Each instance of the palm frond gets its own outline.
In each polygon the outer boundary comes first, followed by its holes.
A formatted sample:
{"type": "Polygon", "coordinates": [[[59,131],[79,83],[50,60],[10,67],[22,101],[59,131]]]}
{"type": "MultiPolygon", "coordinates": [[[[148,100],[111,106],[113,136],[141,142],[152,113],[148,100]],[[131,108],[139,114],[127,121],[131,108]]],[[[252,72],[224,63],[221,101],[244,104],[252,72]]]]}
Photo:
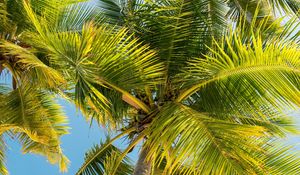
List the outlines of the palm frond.
{"type": "MultiPolygon", "coordinates": [[[[68,16],[68,18],[64,18],[65,20],[70,18],[71,15],[73,19],[75,18],[79,18],[84,19],[84,18],[88,13],[90,9],[88,9],[87,4],[87,0],[67,0],[63,1],[55,0],[32,0],[28,2],[23,1],[19,2],[22,6],[22,11],[25,18],[27,18],[26,6],[24,2],[31,7],[34,12],[34,14],[42,18],[46,21],[47,21],[49,25],[55,25],[58,21],[59,17],[66,16],[64,15],[68,16]],[[77,11],[79,10],[79,4],[81,7],[81,12],[85,12],[79,16],[73,15],[75,14],[79,15],[77,11]],[[73,10],[71,14],[70,16],[70,12],[71,8],[73,10]]],[[[29,18],[28,22],[30,26],[33,26],[29,23],[31,23],[30,19],[29,18]]],[[[69,23],[71,28],[73,23],[69,23]]]]}
{"type": "Polygon", "coordinates": [[[29,137],[28,132],[31,132],[26,130],[26,134],[23,129],[21,130],[17,129],[13,129],[12,131],[21,144],[22,146],[22,151],[25,155],[25,153],[29,153],[38,154],[46,157],[48,161],[52,164],[58,164],[60,172],[66,172],[68,171],[68,167],[70,163],[69,159],[64,155],[59,142],[56,138],[51,139],[48,143],[41,142],[39,136],[36,136],[36,134],[34,131],[29,137]],[[33,139],[32,135],[35,135],[36,138],[33,139]]]}
{"type": "Polygon", "coordinates": [[[289,145],[285,145],[281,143],[277,143],[280,141],[275,141],[267,147],[267,156],[264,161],[266,162],[266,167],[270,168],[269,173],[274,174],[297,174],[300,172],[300,168],[299,166],[300,162],[300,158],[299,151],[293,146],[289,145]]]}
{"type": "Polygon", "coordinates": [[[16,79],[25,78],[29,81],[37,85],[41,85],[45,87],[57,87],[62,85],[65,81],[59,73],[45,64],[31,51],[15,44],[5,41],[0,41],[0,53],[7,57],[7,59],[1,61],[4,61],[4,67],[8,67],[14,74],[16,79]]]}
{"type": "Polygon", "coordinates": [[[294,0],[268,0],[264,1],[254,0],[249,1],[237,0],[231,0],[227,2],[229,7],[229,11],[227,12],[227,16],[235,21],[239,22],[240,17],[241,18],[246,18],[248,22],[252,23],[251,22],[251,20],[255,18],[255,13],[258,13],[258,18],[263,18],[269,15],[270,19],[270,20],[274,20],[277,16],[281,15],[282,16],[299,17],[300,4],[298,1],[294,0]]]}
{"type": "Polygon", "coordinates": [[[139,104],[143,110],[147,110],[147,106],[130,94],[133,89],[147,85],[151,86],[160,83],[164,68],[162,63],[159,63],[155,57],[156,53],[147,46],[143,45],[136,39],[132,36],[130,36],[125,28],[119,29],[107,26],[102,26],[98,27],[91,23],[85,24],[81,32],[71,31],[73,32],[60,32],[50,27],[40,25],[40,21],[29,6],[25,4],[28,15],[35,27],[38,34],[31,33],[31,41],[37,45],[50,53],[49,57],[51,65],[55,67],[59,70],[63,70],[62,74],[64,75],[65,79],[75,83],[75,100],[78,106],[84,110],[87,107],[83,105],[88,101],[93,104],[89,107],[97,107],[96,111],[103,116],[109,116],[103,121],[107,121],[114,123],[109,110],[110,103],[97,86],[106,88],[110,88],[135,100],[135,103],[139,104]]]}
{"type": "Polygon", "coordinates": [[[129,14],[125,14],[129,11],[127,11],[127,6],[129,1],[121,0],[98,0],[95,2],[98,9],[98,10],[103,12],[104,16],[105,15],[109,22],[117,24],[123,24],[125,23],[124,18],[129,14]]]}
{"type": "MultiPolygon", "coordinates": [[[[130,128],[126,130],[125,130],[113,138],[111,139],[107,139],[106,142],[101,144],[101,150],[100,147],[96,150],[93,151],[93,154],[88,154],[90,155],[86,157],[85,161],[81,167],[76,174],[80,175],[82,173],[89,173],[86,171],[93,171],[91,170],[90,169],[92,164],[96,164],[94,163],[97,162],[98,157],[99,158],[103,159],[103,156],[99,156],[103,154],[104,151],[104,154],[106,150],[110,150],[107,148],[114,148],[113,143],[113,142],[127,134],[128,134],[135,130],[135,128],[130,128]]],[[[117,168],[116,166],[115,168],[117,168]]]]}
{"type": "MultiPolygon", "coordinates": [[[[123,120],[125,120],[128,116],[128,112],[130,109],[131,105],[130,105],[124,101],[122,97],[123,95],[111,89],[104,88],[100,86],[96,86],[105,97],[107,97],[108,101],[112,104],[115,104],[110,106],[110,109],[111,117],[113,117],[113,122],[114,120],[116,124],[116,128],[120,128],[124,127],[123,120]]],[[[87,102],[90,106],[91,107],[86,110],[86,115],[90,117],[92,123],[95,120],[97,123],[101,125],[107,121],[103,121],[108,117],[105,116],[99,117],[101,114],[97,108],[93,103],[92,101],[88,100],[87,102]]],[[[103,116],[106,113],[102,113],[103,116]]]]}
{"type": "MultiPolygon", "coordinates": [[[[1,29],[0,33],[1,33],[7,37],[5,38],[14,39],[21,34],[24,30],[28,30],[32,26],[30,22],[27,17],[26,13],[24,9],[23,1],[15,0],[4,0],[4,1],[0,3],[1,11],[0,13],[2,18],[1,17],[1,22],[3,22],[1,25],[1,29]]],[[[35,12],[36,15],[45,17],[49,21],[53,21],[55,18],[56,14],[64,8],[76,2],[80,2],[80,0],[68,0],[61,2],[63,1],[53,0],[32,0],[27,2],[35,12]]]]}
{"type": "Polygon", "coordinates": [[[300,2],[296,0],[269,0],[270,5],[272,6],[274,10],[277,10],[281,12],[284,12],[284,14],[289,15],[297,15],[299,18],[300,12],[300,2]]]}
{"type": "Polygon", "coordinates": [[[264,154],[263,145],[268,136],[265,132],[268,132],[266,128],[259,126],[243,124],[217,119],[191,109],[186,106],[179,104],[168,104],[161,109],[161,111],[148,129],[149,135],[145,145],[150,149],[148,157],[155,157],[157,151],[162,145],[163,151],[158,160],[158,161],[167,160],[164,172],[170,174],[181,169],[183,174],[236,174],[261,173],[265,171],[261,167],[262,158],[254,156],[256,154],[264,154]]]}
{"type": "Polygon", "coordinates": [[[225,3],[208,0],[204,1],[192,1],[178,0],[174,1],[162,0],[155,2],[147,2],[143,4],[142,8],[136,11],[135,15],[139,17],[133,21],[133,27],[138,37],[150,44],[151,47],[157,50],[160,60],[166,62],[167,66],[167,75],[171,77],[179,71],[182,67],[186,66],[186,61],[192,57],[199,56],[207,51],[205,45],[211,45],[211,37],[214,36],[218,38],[225,28],[225,21],[224,17],[225,3]]]}
{"type": "Polygon", "coordinates": [[[57,30],[61,32],[64,31],[75,31],[80,32],[85,23],[92,21],[96,23],[97,24],[103,24],[106,20],[104,16],[102,11],[101,11],[94,5],[88,2],[81,2],[83,3],[78,3],[67,6],[60,11],[56,15],[54,18],[56,20],[52,20],[56,23],[53,24],[57,30]]]}
{"type": "MultiPolygon", "coordinates": [[[[9,14],[7,10],[7,1],[4,1],[0,2],[0,23],[1,21],[0,27],[0,31],[1,35],[2,35],[7,32],[10,28],[11,29],[10,19],[9,18],[9,14]]],[[[4,36],[0,37],[2,38],[4,36]]]]}
{"type": "Polygon", "coordinates": [[[245,17],[250,24],[255,17],[255,14],[255,13],[259,14],[256,16],[258,18],[263,18],[269,16],[269,17],[272,16],[273,10],[276,11],[270,5],[268,1],[262,1],[252,0],[248,1],[236,0],[232,0],[228,1],[229,10],[227,14],[230,18],[236,21],[240,21],[238,20],[245,17]]]}
{"type": "Polygon", "coordinates": [[[5,157],[6,147],[6,143],[5,143],[3,135],[1,135],[0,138],[0,174],[4,175],[8,175],[9,174],[5,164],[5,160],[6,156],[5,157]]]}
{"type": "Polygon", "coordinates": [[[111,175],[111,172],[115,169],[117,169],[117,175],[128,175],[132,174],[133,170],[132,166],[132,162],[129,157],[125,157],[120,164],[116,168],[116,163],[119,158],[120,157],[122,152],[116,147],[112,145],[106,147],[103,151],[102,147],[107,143],[101,143],[100,145],[96,145],[86,153],[85,160],[86,161],[90,159],[91,158],[93,158],[93,161],[89,161],[88,167],[87,165],[84,170],[83,170],[79,173],[76,174],[81,175],[89,175],[93,174],[102,175],[111,175]],[[98,154],[99,150],[101,150],[101,154],[98,154]],[[93,155],[97,154],[97,156],[96,157],[93,155]]]}
{"type": "MultiPolygon", "coordinates": [[[[289,145],[285,145],[281,143],[279,143],[280,141],[279,140],[271,141],[267,144],[263,146],[266,151],[265,154],[258,155],[263,161],[264,162],[260,165],[266,170],[264,174],[297,174],[300,172],[299,167],[299,161],[300,161],[298,152],[295,147],[289,145]]],[[[202,172],[200,172],[188,166],[183,166],[178,170],[178,174],[198,174],[202,172]]]]}
{"type": "Polygon", "coordinates": [[[22,143],[24,152],[29,152],[38,153],[44,155],[49,159],[51,163],[58,163],[60,160],[61,170],[64,171],[67,169],[65,164],[67,160],[62,153],[60,146],[60,137],[63,135],[68,133],[68,127],[66,126],[66,118],[62,112],[60,107],[54,100],[53,96],[45,92],[27,87],[24,84],[3,97],[4,102],[1,106],[1,111],[5,111],[1,115],[1,133],[11,130],[22,143]]]}
{"type": "Polygon", "coordinates": [[[242,37],[243,35],[237,30],[224,38],[223,42],[219,43],[215,42],[216,47],[210,49],[211,54],[206,56],[206,58],[196,58],[191,60],[184,76],[187,78],[186,85],[190,87],[185,90],[183,90],[177,101],[182,101],[194,93],[211,85],[216,86],[234,94],[234,86],[239,82],[242,84],[238,86],[244,90],[244,93],[257,93],[250,98],[260,97],[264,98],[266,104],[271,103],[276,106],[276,103],[289,104],[290,101],[298,104],[297,94],[299,85],[298,81],[299,67],[299,58],[300,52],[296,42],[292,40],[287,41],[277,36],[269,37],[268,43],[262,39],[260,32],[252,33],[250,37],[242,37]],[[223,85],[231,83],[230,87],[225,87],[223,85]]]}

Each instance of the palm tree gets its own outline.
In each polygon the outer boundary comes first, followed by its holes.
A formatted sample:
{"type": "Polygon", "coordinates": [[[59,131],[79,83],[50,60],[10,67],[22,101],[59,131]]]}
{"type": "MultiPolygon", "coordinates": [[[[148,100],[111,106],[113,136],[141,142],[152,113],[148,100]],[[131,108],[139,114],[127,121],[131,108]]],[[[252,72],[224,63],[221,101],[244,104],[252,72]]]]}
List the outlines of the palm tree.
{"type": "MultiPolygon", "coordinates": [[[[87,116],[109,129],[118,133],[113,139],[109,139],[87,152],[84,164],[78,171],[77,175],[104,174],[132,174],[137,175],[162,174],[299,174],[300,154],[291,146],[280,143],[280,140],[290,133],[298,133],[294,123],[286,113],[287,109],[294,110],[299,106],[299,32],[295,34],[295,26],[299,24],[298,14],[299,6],[298,1],[278,0],[270,0],[270,9],[267,4],[258,5],[258,1],[250,1],[248,5],[240,1],[221,1],[207,0],[195,1],[191,0],[123,1],[102,0],[98,5],[104,16],[105,25],[115,25],[119,28],[127,27],[129,41],[138,39],[149,46],[153,53],[150,57],[151,63],[132,72],[122,60],[115,60],[105,68],[100,61],[96,63],[95,67],[102,67],[99,72],[89,71],[90,75],[95,74],[94,82],[103,100],[97,104],[82,103],[81,109],[86,112],[87,116]],[[139,157],[134,168],[126,155],[134,149],[137,145],[141,145],[139,157]],[[281,19],[276,20],[274,14],[279,8],[293,18],[286,24],[281,26],[281,19]],[[125,150],[118,149],[111,143],[125,136],[129,144],[125,150]],[[147,81],[149,71],[158,75],[147,81]],[[228,28],[230,21],[224,16],[231,16],[233,27],[228,28]],[[111,77],[103,74],[109,69],[111,77]],[[136,76],[142,78],[137,81],[136,76]]],[[[140,48],[132,46],[126,49],[131,52],[140,48]]],[[[102,47],[94,44],[93,49],[100,48],[102,47]]]]}
{"type": "MultiPolygon", "coordinates": [[[[103,1],[100,5],[102,10],[98,12],[98,7],[85,4],[69,5],[72,1],[64,3],[53,0],[36,0],[26,1],[9,0],[1,2],[1,42],[0,46],[1,64],[1,71],[8,70],[13,75],[11,88],[1,86],[1,106],[1,133],[16,136],[23,145],[24,152],[32,152],[45,155],[53,162],[59,162],[63,171],[66,167],[66,159],[59,146],[59,137],[67,132],[64,115],[55,101],[55,97],[59,96],[74,102],[89,119],[94,120],[112,131],[118,131],[119,135],[94,148],[88,153],[84,164],[77,174],[145,174],[149,173],[178,174],[298,174],[299,156],[293,152],[291,147],[276,143],[279,137],[284,137],[287,133],[296,132],[292,122],[282,109],[282,106],[298,106],[298,79],[299,37],[291,37],[292,22],[280,28],[281,34],[273,32],[278,29],[278,21],[270,23],[273,19],[256,21],[256,12],[246,26],[242,21],[234,31],[227,31],[225,15],[227,6],[223,1],[186,1],[182,0],[149,2],[145,1],[103,1]],[[126,156],[138,143],[143,143],[139,159],[134,169],[126,156]],[[110,143],[126,135],[130,145],[122,152],[110,143]]],[[[8,173],[4,167],[4,142],[2,141],[0,153],[2,174],[8,173]]],[[[296,1],[287,10],[299,8],[296,1]]]]}
{"type": "MultiPolygon", "coordinates": [[[[1,116],[0,125],[1,131],[0,174],[8,174],[5,164],[5,138],[9,137],[17,139],[22,144],[24,153],[36,153],[46,156],[51,163],[58,163],[61,171],[66,171],[68,160],[62,152],[60,145],[61,136],[68,133],[67,119],[56,99],[62,97],[74,102],[79,108],[88,113],[91,109],[104,111],[109,105],[108,100],[103,94],[101,87],[110,93],[108,85],[112,88],[114,83],[118,82],[116,89],[120,92],[126,92],[129,99],[132,95],[120,86],[130,82],[129,88],[148,86],[161,75],[160,71],[162,67],[161,63],[156,64],[154,58],[155,52],[150,50],[148,46],[144,46],[136,39],[128,37],[128,32],[125,28],[113,27],[103,25],[99,26],[93,23],[100,23],[102,16],[92,7],[85,3],[74,3],[80,1],[36,0],[5,0],[0,2],[1,27],[0,48],[0,72],[11,80],[12,84],[0,84],[0,106],[1,116]]],[[[115,96],[119,95],[114,91],[115,96]]]]}
{"type": "MultiPolygon", "coordinates": [[[[43,31],[42,25],[46,23],[65,32],[69,30],[66,26],[72,27],[70,29],[75,30],[78,25],[80,25],[80,20],[75,24],[66,17],[68,11],[79,9],[79,5],[71,5],[80,1],[71,0],[62,2],[59,0],[2,0],[0,3],[0,75],[13,83],[4,83],[4,80],[0,85],[0,125],[1,131],[0,140],[0,174],[8,174],[5,164],[5,153],[6,147],[5,140],[9,138],[18,140],[22,146],[22,153],[34,153],[43,155],[48,158],[50,163],[58,163],[61,171],[66,171],[69,160],[63,153],[60,144],[60,139],[62,135],[68,134],[67,118],[64,113],[61,107],[56,100],[64,91],[72,90],[63,74],[50,65],[52,53],[49,49],[37,44],[42,44],[43,39],[38,42],[33,41],[38,38],[37,31],[43,31]],[[34,16],[44,21],[35,21],[29,18],[34,16]]],[[[50,39],[48,35],[43,35],[44,38],[50,39]]],[[[57,34],[59,31],[51,31],[57,34]]],[[[98,17],[94,14],[94,18],[98,17]]]]}
{"type": "Polygon", "coordinates": [[[1,133],[0,174],[8,174],[5,164],[5,150],[6,148],[5,141],[8,137],[18,140],[21,144],[23,153],[36,153],[46,156],[51,163],[58,163],[61,171],[66,171],[68,160],[63,153],[60,144],[60,137],[68,133],[67,118],[55,99],[56,89],[64,84],[65,80],[61,77],[59,73],[48,65],[46,57],[47,52],[38,52],[25,40],[26,33],[32,31],[32,23],[27,17],[24,4],[30,5],[34,10],[36,15],[45,16],[50,22],[52,14],[71,3],[70,1],[61,2],[56,0],[43,1],[39,0],[24,1],[18,0],[1,0],[0,4],[0,73],[3,77],[7,77],[13,82],[10,84],[5,84],[1,83],[0,88],[0,123],[1,133]]]}

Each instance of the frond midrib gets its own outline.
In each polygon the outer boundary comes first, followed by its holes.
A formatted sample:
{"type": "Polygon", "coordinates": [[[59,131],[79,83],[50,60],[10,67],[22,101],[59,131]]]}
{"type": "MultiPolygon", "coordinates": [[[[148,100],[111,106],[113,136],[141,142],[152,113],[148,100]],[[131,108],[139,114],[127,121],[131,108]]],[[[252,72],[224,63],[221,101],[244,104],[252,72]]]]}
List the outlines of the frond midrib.
{"type": "Polygon", "coordinates": [[[286,65],[283,65],[275,64],[273,65],[260,65],[244,66],[240,66],[230,69],[221,71],[215,76],[210,79],[195,85],[184,91],[180,94],[176,100],[176,102],[180,102],[184,100],[189,96],[195,92],[199,90],[204,86],[208,84],[212,83],[221,79],[223,79],[232,76],[244,73],[260,72],[267,71],[285,71],[297,73],[300,73],[300,70],[294,67],[290,67],[286,65]]]}

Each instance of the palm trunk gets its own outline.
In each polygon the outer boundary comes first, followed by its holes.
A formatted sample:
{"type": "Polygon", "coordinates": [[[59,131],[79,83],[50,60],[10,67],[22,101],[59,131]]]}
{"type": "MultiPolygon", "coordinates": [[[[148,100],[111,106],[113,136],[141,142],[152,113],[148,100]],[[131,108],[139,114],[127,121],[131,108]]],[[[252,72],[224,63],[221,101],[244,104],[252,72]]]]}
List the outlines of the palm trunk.
{"type": "Polygon", "coordinates": [[[12,83],[13,89],[14,91],[17,87],[17,83],[15,78],[14,77],[12,79],[12,83]]]}
{"type": "Polygon", "coordinates": [[[140,152],[138,160],[135,167],[133,175],[151,175],[151,161],[147,161],[146,159],[147,153],[148,155],[148,150],[146,148],[142,148],[141,152],[140,152]]]}

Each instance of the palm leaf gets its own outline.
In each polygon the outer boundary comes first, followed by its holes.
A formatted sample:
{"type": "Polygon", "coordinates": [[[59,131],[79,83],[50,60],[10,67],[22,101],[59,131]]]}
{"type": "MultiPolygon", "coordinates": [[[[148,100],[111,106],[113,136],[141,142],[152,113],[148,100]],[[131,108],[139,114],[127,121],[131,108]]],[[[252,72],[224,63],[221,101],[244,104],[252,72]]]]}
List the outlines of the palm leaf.
{"type": "Polygon", "coordinates": [[[5,164],[5,158],[6,158],[5,154],[6,150],[6,146],[3,135],[1,135],[0,138],[0,173],[4,175],[8,175],[8,171],[5,164]]]}
{"type": "Polygon", "coordinates": [[[125,23],[124,19],[127,11],[127,8],[128,2],[123,0],[97,0],[95,3],[98,8],[99,11],[103,11],[101,12],[105,15],[109,22],[111,22],[117,24],[123,24],[125,23]]]}
{"type": "Polygon", "coordinates": [[[65,126],[66,122],[66,118],[62,112],[60,107],[54,100],[53,96],[45,92],[22,85],[3,97],[4,102],[1,106],[1,110],[6,111],[1,114],[1,133],[11,130],[22,143],[24,152],[29,152],[38,153],[44,155],[49,159],[51,163],[56,163],[61,160],[60,165],[62,172],[66,170],[65,164],[67,160],[63,155],[60,146],[60,137],[63,135],[68,133],[68,127],[65,126]]]}
{"type": "Polygon", "coordinates": [[[9,29],[11,29],[10,21],[9,17],[9,13],[7,11],[7,2],[5,1],[1,2],[0,3],[0,20],[1,24],[0,25],[0,32],[3,36],[3,33],[9,31],[9,29]]]}
{"type": "Polygon", "coordinates": [[[135,128],[130,128],[116,136],[112,139],[107,139],[105,143],[101,143],[101,145],[91,149],[86,155],[85,161],[81,167],[76,174],[81,175],[79,174],[83,174],[94,173],[98,171],[98,173],[104,173],[105,171],[104,162],[108,156],[107,154],[112,152],[113,151],[117,154],[114,160],[118,162],[114,162],[115,165],[114,168],[110,169],[110,171],[115,171],[120,166],[115,164],[121,163],[121,167],[123,166],[128,170],[127,173],[130,169],[129,166],[130,160],[124,156],[121,155],[120,152],[117,147],[113,146],[112,143],[116,140],[122,137],[127,134],[131,133],[134,129],[135,128]],[[121,160],[120,161],[120,162],[117,161],[121,160]]]}
{"type": "Polygon", "coordinates": [[[289,101],[297,103],[297,98],[291,94],[297,95],[298,91],[298,67],[299,50],[295,42],[291,41],[286,42],[278,39],[276,35],[266,43],[262,39],[260,32],[254,33],[249,38],[245,37],[237,31],[233,31],[235,32],[226,37],[221,44],[215,43],[216,47],[211,50],[212,54],[205,57],[207,58],[198,58],[190,61],[189,66],[187,69],[185,78],[191,76],[193,80],[187,81],[188,90],[184,90],[179,97],[177,101],[181,101],[201,89],[213,84],[229,92],[230,90],[234,94],[233,86],[225,87],[222,85],[227,81],[233,85],[239,82],[243,83],[240,85],[249,95],[255,88],[257,95],[252,97],[263,97],[265,100],[265,104],[271,103],[276,106],[278,101],[283,104],[290,104],[289,101]],[[195,82],[195,85],[190,86],[188,82],[195,82]],[[199,79],[198,83],[195,79],[199,79]]]}
{"type": "Polygon", "coordinates": [[[269,0],[270,5],[273,6],[273,9],[280,10],[284,12],[284,13],[289,15],[290,14],[296,14],[299,18],[300,2],[296,0],[269,0]]]}
{"type": "Polygon", "coordinates": [[[193,110],[184,105],[176,104],[169,104],[164,106],[150,127],[148,132],[150,133],[146,142],[146,146],[150,149],[148,157],[155,156],[155,154],[162,144],[163,151],[158,160],[161,161],[165,158],[168,161],[163,172],[170,174],[181,169],[183,174],[195,173],[198,174],[239,174],[265,172],[260,166],[261,158],[253,156],[253,154],[264,154],[262,147],[267,135],[264,133],[269,131],[262,126],[242,124],[244,125],[224,120],[216,119],[205,114],[193,110]]]}
{"type": "Polygon", "coordinates": [[[115,169],[117,169],[117,175],[129,175],[133,173],[132,163],[129,157],[125,157],[117,168],[115,166],[118,159],[121,155],[121,151],[116,147],[112,145],[108,146],[107,148],[103,150],[102,147],[105,143],[103,143],[99,145],[96,145],[86,153],[85,160],[86,161],[88,160],[96,154],[97,154],[96,158],[93,158],[93,161],[89,163],[89,165],[85,167],[85,169],[81,171],[82,172],[77,175],[89,175],[93,174],[102,175],[109,175],[115,169]],[[99,150],[102,150],[100,155],[99,153],[98,155],[99,150]]]}
{"type": "Polygon", "coordinates": [[[15,76],[16,80],[17,79],[21,77],[24,78],[26,77],[28,80],[37,85],[42,85],[45,87],[56,87],[61,86],[62,83],[64,83],[64,80],[58,72],[45,64],[36,56],[28,49],[23,48],[15,44],[5,41],[1,41],[0,44],[0,52],[7,57],[7,60],[2,60],[6,62],[3,62],[5,68],[5,65],[12,71],[15,76]],[[11,61],[14,60],[13,64],[9,61],[11,61]],[[11,65],[14,64],[16,65],[11,65]]]}
{"type": "Polygon", "coordinates": [[[299,14],[300,4],[298,1],[294,0],[271,0],[261,1],[255,0],[249,1],[235,0],[232,0],[228,1],[229,10],[227,14],[230,18],[235,20],[236,21],[243,17],[246,17],[250,23],[256,12],[258,9],[258,15],[261,19],[261,17],[272,16],[274,20],[276,16],[280,15],[295,16],[299,17],[299,14]]]}
{"type": "Polygon", "coordinates": [[[270,168],[269,172],[273,174],[296,174],[300,172],[300,168],[299,165],[300,161],[299,156],[300,158],[299,152],[296,148],[290,145],[285,145],[281,143],[275,141],[270,145],[273,145],[268,147],[268,153],[266,159],[265,157],[266,167],[270,168]]]}
{"type": "Polygon", "coordinates": [[[110,88],[134,100],[143,110],[147,111],[147,106],[130,94],[131,90],[147,85],[152,86],[159,83],[163,72],[163,65],[157,62],[154,51],[150,50],[148,46],[144,46],[136,39],[131,36],[128,37],[128,31],[124,28],[119,30],[108,26],[97,27],[91,23],[84,25],[80,33],[75,31],[71,32],[60,32],[50,27],[47,28],[47,23],[43,26],[41,26],[37,16],[33,12],[31,8],[25,4],[29,16],[36,28],[37,35],[33,33],[29,35],[33,44],[49,52],[50,63],[59,70],[63,70],[63,74],[66,80],[74,82],[75,86],[75,100],[77,104],[81,109],[86,110],[85,102],[89,101],[91,107],[97,107],[96,111],[103,116],[108,116],[108,118],[98,121],[107,121],[114,123],[109,110],[110,103],[97,86],[106,88],[110,88]]]}
{"type": "MultiPolygon", "coordinates": [[[[3,23],[0,25],[3,25],[2,29],[0,32],[7,35],[8,38],[13,39],[20,34],[26,30],[30,29],[31,24],[27,17],[22,1],[16,0],[6,0],[0,3],[1,11],[0,13],[2,18],[1,19],[3,23]]],[[[73,0],[69,0],[61,2],[62,1],[54,0],[46,0],[48,1],[40,0],[32,0],[29,2],[27,2],[35,12],[36,15],[45,17],[49,21],[53,20],[57,13],[67,6],[71,4],[80,1],[73,0]]]]}
{"type": "Polygon", "coordinates": [[[162,0],[157,2],[147,2],[138,10],[134,13],[139,17],[134,22],[133,27],[139,37],[143,40],[150,44],[151,47],[158,50],[160,60],[167,63],[167,73],[166,75],[171,77],[179,71],[182,67],[186,66],[186,61],[192,57],[201,55],[207,51],[205,45],[211,45],[211,36],[215,36],[217,38],[221,35],[224,30],[225,24],[224,14],[225,3],[207,0],[208,1],[190,1],[178,0],[174,1],[162,0]]]}
{"type": "MultiPolygon", "coordinates": [[[[85,23],[92,21],[93,21],[98,24],[102,24],[104,23],[106,19],[104,17],[103,12],[102,12],[94,5],[88,2],[81,2],[83,3],[78,3],[67,6],[61,10],[57,12],[54,17],[53,24],[58,31],[76,31],[80,32],[85,23]]],[[[51,24],[48,25],[51,26],[51,24]]]]}

